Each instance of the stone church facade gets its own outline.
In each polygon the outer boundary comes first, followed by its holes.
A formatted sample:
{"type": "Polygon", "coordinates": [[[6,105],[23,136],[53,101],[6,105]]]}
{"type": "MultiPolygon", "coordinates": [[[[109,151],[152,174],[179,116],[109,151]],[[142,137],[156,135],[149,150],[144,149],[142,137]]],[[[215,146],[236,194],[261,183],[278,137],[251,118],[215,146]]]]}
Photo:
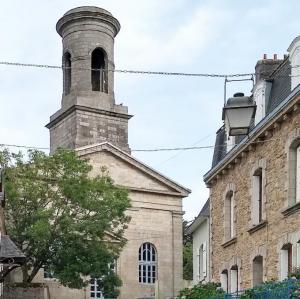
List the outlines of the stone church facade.
{"type": "MultiPolygon", "coordinates": [[[[62,38],[63,50],[63,93],[60,109],[50,117],[50,122],[46,126],[50,131],[50,145],[52,154],[59,147],[72,149],[76,150],[79,156],[88,158],[93,168],[91,175],[99,174],[103,166],[107,168],[110,175],[117,184],[128,188],[132,207],[126,212],[132,217],[125,235],[127,242],[117,262],[116,270],[123,282],[120,299],[151,298],[174,298],[182,286],[182,199],[188,195],[190,191],[149,167],[132,156],[128,142],[128,121],[131,117],[126,106],[116,104],[114,94],[114,73],[106,70],[114,70],[114,39],[120,29],[120,24],[108,11],[95,7],[80,7],[68,11],[58,22],[56,28],[62,38]],[[144,260],[143,252],[149,253],[144,260]]],[[[51,298],[64,299],[102,298],[100,293],[95,292],[95,285],[91,285],[81,290],[72,290],[59,285],[55,280],[46,280],[51,298]]]]}

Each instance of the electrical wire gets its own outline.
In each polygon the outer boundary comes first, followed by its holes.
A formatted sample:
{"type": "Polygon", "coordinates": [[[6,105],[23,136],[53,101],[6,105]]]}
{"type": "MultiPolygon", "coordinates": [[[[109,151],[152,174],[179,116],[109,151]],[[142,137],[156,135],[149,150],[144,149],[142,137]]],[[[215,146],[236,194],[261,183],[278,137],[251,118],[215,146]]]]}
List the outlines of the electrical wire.
{"type": "MultiPolygon", "coordinates": [[[[146,149],[133,149],[130,151],[135,152],[158,152],[175,151],[179,151],[196,150],[209,149],[224,148],[227,146],[225,145],[203,145],[205,146],[200,146],[180,147],[160,148],[146,149]]],[[[29,149],[45,150],[49,150],[50,148],[49,147],[45,147],[31,146],[26,145],[8,144],[2,143],[1,145],[0,143],[0,148],[3,147],[11,147],[29,149]]],[[[247,145],[253,144],[257,144],[274,141],[281,139],[279,137],[277,138],[272,138],[263,140],[253,141],[249,141],[244,144],[248,144],[247,145]]],[[[239,143],[235,145],[235,146],[239,145],[239,143]]]]}
{"type": "Polygon", "coordinates": [[[98,71],[102,70],[106,72],[123,73],[133,74],[152,75],[178,76],[201,77],[214,77],[218,78],[235,77],[242,77],[254,75],[253,73],[247,73],[225,74],[202,73],[192,73],[178,72],[156,71],[133,70],[115,69],[98,69],[90,68],[70,67],[66,67],[54,65],[39,64],[27,63],[14,62],[6,61],[0,61],[0,65],[27,67],[43,68],[50,69],[75,69],[79,70],[98,71]]]}
{"type": "MultiPolygon", "coordinates": [[[[6,61],[0,61],[0,65],[26,67],[42,68],[49,69],[74,69],[78,70],[99,71],[119,73],[137,74],[148,75],[153,75],[176,76],[200,77],[224,78],[241,77],[253,76],[257,73],[234,73],[230,74],[212,73],[191,73],[179,72],[157,71],[136,70],[118,69],[97,69],[93,68],[71,67],[67,67],[55,65],[40,64],[30,63],[26,63],[6,61]]],[[[300,75],[279,75],[275,77],[299,77],[300,75]]],[[[293,65],[295,66],[290,66],[290,68],[300,68],[300,65],[293,65]]],[[[269,75],[268,71],[264,73],[269,75]]],[[[264,74],[263,72],[258,74],[264,74]]]]}

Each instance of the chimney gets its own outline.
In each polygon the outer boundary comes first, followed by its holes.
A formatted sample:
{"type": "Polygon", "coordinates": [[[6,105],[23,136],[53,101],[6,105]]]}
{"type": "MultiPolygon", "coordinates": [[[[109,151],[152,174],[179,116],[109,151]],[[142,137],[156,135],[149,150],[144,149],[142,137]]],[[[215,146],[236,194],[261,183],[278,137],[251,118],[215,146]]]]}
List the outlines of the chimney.
{"type": "Polygon", "coordinates": [[[267,58],[267,54],[263,54],[263,59],[258,61],[255,67],[255,80],[256,84],[259,80],[266,79],[268,79],[271,73],[281,64],[283,60],[278,58],[277,54],[275,54],[273,55],[273,59],[269,59],[267,58]]]}

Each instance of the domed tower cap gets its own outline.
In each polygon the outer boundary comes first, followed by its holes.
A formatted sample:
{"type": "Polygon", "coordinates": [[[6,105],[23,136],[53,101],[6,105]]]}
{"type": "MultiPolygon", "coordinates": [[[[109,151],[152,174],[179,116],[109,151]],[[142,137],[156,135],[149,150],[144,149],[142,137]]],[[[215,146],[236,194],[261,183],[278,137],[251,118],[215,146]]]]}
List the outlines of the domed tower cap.
{"type": "Polygon", "coordinates": [[[56,25],[56,29],[59,35],[63,37],[63,31],[66,25],[77,20],[86,20],[90,19],[94,20],[98,20],[107,24],[111,25],[114,31],[114,36],[116,36],[120,30],[120,24],[118,20],[108,11],[102,8],[97,7],[93,6],[82,6],[70,10],[65,13],[62,18],[59,19],[56,25]]]}

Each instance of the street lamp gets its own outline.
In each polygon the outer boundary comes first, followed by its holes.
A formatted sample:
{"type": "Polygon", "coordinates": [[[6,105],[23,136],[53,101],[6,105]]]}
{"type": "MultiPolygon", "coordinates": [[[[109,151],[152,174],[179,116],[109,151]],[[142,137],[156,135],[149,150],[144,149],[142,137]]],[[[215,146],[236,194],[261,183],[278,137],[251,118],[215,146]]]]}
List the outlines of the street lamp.
{"type": "Polygon", "coordinates": [[[256,104],[251,97],[244,96],[244,93],[236,93],[233,97],[228,99],[226,104],[223,109],[222,119],[225,121],[225,126],[227,133],[228,131],[229,136],[246,135],[248,134],[250,129],[251,119],[254,118],[256,110],[256,104]]]}

